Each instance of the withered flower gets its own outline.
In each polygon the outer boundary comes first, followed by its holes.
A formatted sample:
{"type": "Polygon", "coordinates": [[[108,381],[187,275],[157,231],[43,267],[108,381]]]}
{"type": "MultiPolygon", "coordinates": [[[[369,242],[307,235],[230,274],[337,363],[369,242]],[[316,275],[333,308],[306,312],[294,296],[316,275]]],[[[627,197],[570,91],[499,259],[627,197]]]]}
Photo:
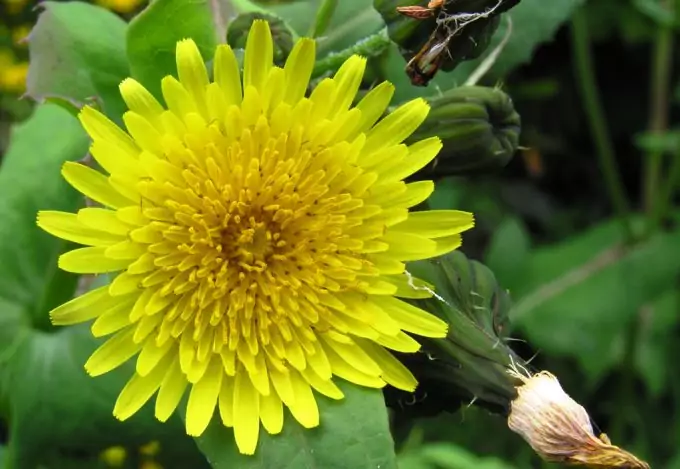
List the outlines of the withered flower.
{"type": "Polygon", "coordinates": [[[562,388],[556,377],[546,371],[542,371],[532,376],[525,375],[514,370],[509,373],[523,382],[517,389],[518,396],[512,402],[508,424],[509,428],[523,437],[540,457],[547,461],[600,469],[626,468],[631,469],[650,469],[649,465],[628,452],[612,444],[604,433],[597,437],[593,430],[590,418],[586,410],[569,396],[562,388]]]}

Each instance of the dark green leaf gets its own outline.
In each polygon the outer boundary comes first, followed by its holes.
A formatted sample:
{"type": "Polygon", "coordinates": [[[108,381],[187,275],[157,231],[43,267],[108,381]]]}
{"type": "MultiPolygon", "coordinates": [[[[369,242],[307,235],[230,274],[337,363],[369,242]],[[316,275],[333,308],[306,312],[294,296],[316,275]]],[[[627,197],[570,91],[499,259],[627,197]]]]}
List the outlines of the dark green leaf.
{"type": "Polygon", "coordinates": [[[52,98],[64,100],[78,107],[94,100],[99,102],[105,113],[118,121],[125,108],[118,90],[119,83],[129,75],[124,46],[126,23],[114,14],[102,8],[79,2],[60,3],[55,1],[41,4],[44,11],[40,14],[37,24],[29,37],[30,65],[27,81],[27,94],[38,101],[52,98]]]}
{"type": "Polygon", "coordinates": [[[358,469],[396,469],[396,458],[382,394],[379,390],[363,388],[338,380],[336,381],[346,396],[342,401],[333,401],[317,394],[321,417],[320,426],[314,429],[304,429],[287,414],[281,435],[272,436],[261,430],[258,447],[254,456],[244,456],[239,454],[234,441],[233,432],[222,425],[217,415],[204,435],[196,440],[198,445],[215,469],[291,469],[304,468],[343,469],[347,468],[358,469]]]}
{"type": "Polygon", "coordinates": [[[205,61],[212,59],[217,40],[212,14],[207,0],[155,0],[130,23],[127,33],[127,55],[132,76],[139,81],[158,98],[160,98],[161,79],[168,75],[177,76],[175,54],[177,41],[190,38],[195,41],[205,61]]]}
{"type": "Polygon", "coordinates": [[[137,447],[151,440],[159,440],[165,458],[182,467],[202,468],[202,460],[190,438],[183,434],[180,420],[176,418],[165,424],[157,423],[152,416],[152,406],[148,406],[126,422],[119,422],[111,414],[117,394],[133,372],[133,366],[127,366],[96,378],[89,377],[82,366],[99,342],[92,338],[87,325],[70,327],[52,334],[29,331],[25,339],[13,356],[1,379],[9,396],[11,450],[13,467],[35,467],[36,463],[54,456],[55,451],[69,455],[80,453],[95,454],[112,445],[137,447]]]}
{"type": "Polygon", "coordinates": [[[680,232],[661,233],[634,247],[624,247],[619,221],[611,221],[600,225],[585,233],[560,244],[534,250],[529,258],[526,268],[517,283],[520,287],[513,292],[516,303],[512,316],[513,322],[525,331],[533,346],[551,353],[573,357],[579,361],[591,379],[595,379],[621,359],[622,351],[620,345],[622,336],[628,325],[647,303],[653,301],[673,286],[680,271],[680,232]]]}
{"type": "Polygon", "coordinates": [[[464,82],[471,73],[479,64],[502,40],[506,35],[508,28],[508,16],[512,21],[512,32],[509,40],[489,73],[488,81],[492,83],[499,78],[505,76],[518,66],[530,60],[536,48],[543,43],[551,41],[559,28],[568,20],[575,9],[585,2],[582,0],[563,0],[555,2],[546,2],[542,0],[522,0],[519,4],[501,17],[500,24],[484,56],[460,65],[454,72],[443,74],[440,84],[446,80],[447,85],[445,89],[464,82]]]}

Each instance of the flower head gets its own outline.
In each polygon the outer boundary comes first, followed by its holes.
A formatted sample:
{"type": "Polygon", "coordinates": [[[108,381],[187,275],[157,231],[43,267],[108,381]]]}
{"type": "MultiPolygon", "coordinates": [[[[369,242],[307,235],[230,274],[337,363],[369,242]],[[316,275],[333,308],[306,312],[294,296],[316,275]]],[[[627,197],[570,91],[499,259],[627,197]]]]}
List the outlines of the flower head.
{"type": "Polygon", "coordinates": [[[602,469],[614,468],[649,469],[649,465],[628,452],[612,444],[606,435],[595,436],[589,416],[585,409],[564,392],[558,380],[550,373],[544,371],[529,377],[513,372],[513,376],[522,380],[524,384],[517,388],[518,396],[512,403],[508,424],[510,429],[521,435],[542,458],[549,461],[602,469]]]}
{"type": "Polygon", "coordinates": [[[356,56],[347,60],[334,77],[325,79],[305,98],[314,62],[315,42],[301,38],[282,69],[272,65],[273,43],[267,22],[255,21],[248,36],[242,78],[235,55],[226,44],[216,48],[212,83],[195,42],[186,39],[177,43],[177,78],[164,77],[162,91],[167,110],[138,82],[128,78],[119,86],[130,110],[124,115],[125,131],[88,106],[78,116],[93,141],[91,153],[107,174],[78,163],[66,162],[62,174],[72,186],[104,207],[83,208],[76,214],[42,211],[37,224],[53,235],[88,246],[68,252],[58,259],[61,269],[82,274],[119,272],[110,285],[92,290],[50,312],[55,326],[94,320],[91,331],[97,337],[114,334],[87,360],[86,369],[93,377],[108,372],[136,355],[136,371],[115,403],[114,416],[128,419],[156,393],[155,416],[163,422],[170,417],[189,387],[185,429],[191,435],[202,435],[217,407],[224,426],[233,427],[239,451],[251,455],[256,448],[260,426],[273,435],[282,430],[284,407],[305,428],[319,425],[319,414],[313,390],[337,400],[344,397],[333,377],[379,389],[387,383],[411,391],[417,384],[410,372],[385,349],[414,353],[420,346],[407,332],[428,337],[444,337],[447,327],[443,321],[399,299],[423,295],[406,274],[404,262],[441,255],[460,246],[460,233],[473,226],[472,214],[455,211],[408,212],[410,208],[424,201],[434,189],[431,181],[406,183],[402,180],[431,161],[442,145],[435,137],[407,146],[401,143],[423,122],[429,109],[424,100],[413,100],[381,119],[394,91],[390,83],[379,84],[352,108],[365,68],[365,59],[356,56]]]}

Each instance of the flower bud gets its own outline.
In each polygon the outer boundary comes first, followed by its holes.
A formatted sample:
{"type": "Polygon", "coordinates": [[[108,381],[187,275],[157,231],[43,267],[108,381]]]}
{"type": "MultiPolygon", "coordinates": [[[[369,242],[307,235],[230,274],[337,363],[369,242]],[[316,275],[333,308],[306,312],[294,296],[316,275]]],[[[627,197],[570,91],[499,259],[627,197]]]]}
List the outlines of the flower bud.
{"type": "Polygon", "coordinates": [[[443,148],[435,160],[417,174],[418,178],[436,178],[453,175],[488,172],[502,168],[508,163],[518,148],[521,128],[521,120],[510,97],[500,89],[477,86],[464,86],[452,89],[441,95],[430,100],[431,109],[426,120],[416,132],[413,138],[418,139],[436,136],[442,139],[443,148]]]}
{"type": "Polygon", "coordinates": [[[291,52],[296,39],[295,34],[286,22],[277,16],[270,13],[250,12],[239,15],[230,22],[227,32],[227,42],[233,49],[241,49],[245,48],[246,40],[252,24],[255,20],[262,19],[266,20],[269,24],[274,44],[274,61],[278,64],[282,64],[291,52]]]}
{"type": "Polygon", "coordinates": [[[606,435],[595,436],[590,418],[585,409],[565,393],[556,377],[545,370],[530,377],[511,370],[510,374],[522,380],[523,384],[517,388],[518,396],[512,401],[508,424],[509,428],[523,437],[540,457],[547,461],[581,466],[601,468],[649,469],[649,465],[628,452],[611,444],[606,435]]]}

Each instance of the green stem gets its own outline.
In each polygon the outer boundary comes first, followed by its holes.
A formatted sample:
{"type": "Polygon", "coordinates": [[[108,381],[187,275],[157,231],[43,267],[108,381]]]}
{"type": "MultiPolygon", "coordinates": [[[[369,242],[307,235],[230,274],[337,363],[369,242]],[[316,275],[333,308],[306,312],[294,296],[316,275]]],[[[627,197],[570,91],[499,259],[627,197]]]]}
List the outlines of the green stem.
{"type": "Polygon", "coordinates": [[[585,11],[582,7],[574,15],[572,19],[571,30],[572,54],[578,83],[591,132],[596,146],[601,169],[603,173],[609,196],[616,212],[621,221],[625,233],[629,242],[635,238],[630,221],[629,206],[621,180],[611,141],[610,141],[608,129],[597,88],[592,55],[585,11]]]}
{"type": "MultiPolygon", "coordinates": [[[[670,84],[673,55],[673,24],[667,24],[657,23],[658,31],[654,43],[654,56],[651,73],[649,123],[648,130],[652,135],[660,135],[667,131],[668,127],[670,84]]],[[[660,150],[652,150],[645,157],[643,190],[645,209],[649,217],[647,231],[651,232],[656,228],[664,215],[665,207],[663,200],[662,179],[661,175],[664,153],[660,150]]],[[[661,7],[665,8],[670,15],[674,14],[674,0],[661,0],[661,7]]]]}
{"type": "Polygon", "coordinates": [[[314,23],[311,28],[309,37],[316,38],[323,35],[327,29],[338,4],[338,0],[323,0],[317,11],[314,23]]]}
{"type": "Polygon", "coordinates": [[[332,52],[315,64],[313,75],[315,78],[325,74],[325,73],[337,70],[348,58],[355,54],[370,57],[378,56],[388,48],[391,43],[387,32],[387,28],[384,28],[377,33],[370,36],[351,47],[337,52],[332,52]]]}

